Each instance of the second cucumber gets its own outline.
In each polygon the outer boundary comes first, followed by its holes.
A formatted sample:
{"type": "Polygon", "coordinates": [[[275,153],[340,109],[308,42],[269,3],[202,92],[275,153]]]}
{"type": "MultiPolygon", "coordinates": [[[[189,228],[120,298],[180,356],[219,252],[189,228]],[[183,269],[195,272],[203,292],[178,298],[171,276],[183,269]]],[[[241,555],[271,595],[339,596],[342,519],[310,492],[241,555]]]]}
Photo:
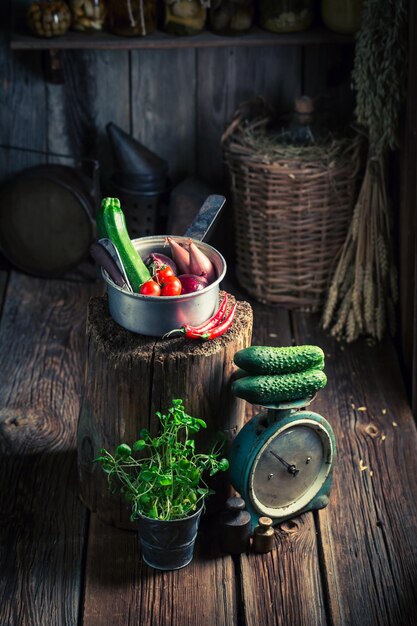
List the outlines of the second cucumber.
{"type": "Polygon", "coordinates": [[[232,390],[233,394],[254,404],[264,405],[275,404],[284,401],[305,398],[314,395],[317,391],[325,386],[327,382],[327,378],[323,371],[314,369],[299,373],[278,375],[274,376],[247,376],[234,381],[232,384],[232,390]]]}

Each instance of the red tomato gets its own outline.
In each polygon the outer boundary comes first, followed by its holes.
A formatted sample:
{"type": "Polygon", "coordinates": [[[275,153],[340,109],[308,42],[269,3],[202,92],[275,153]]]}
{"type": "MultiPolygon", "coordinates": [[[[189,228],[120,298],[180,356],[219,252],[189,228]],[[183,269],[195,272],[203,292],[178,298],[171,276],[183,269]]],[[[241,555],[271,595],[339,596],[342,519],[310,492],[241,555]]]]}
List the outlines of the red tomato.
{"type": "Polygon", "coordinates": [[[154,276],[154,280],[156,280],[162,286],[165,282],[166,278],[170,277],[175,276],[175,275],[171,267],[165,265],[156,270],[154,276]]]}
{"type": "Polygon", "coordinates": [[[158,283],[153,280],[149,280],[142,284],[140,288],[139,293],[143,295],[158,296],[162,295],[161,294],[161,289],[158,283]]]}
{"type": "Polygon", "coordinates": [[[181,294],[182,287],[181,282],[177,277],[173,276],[168,276],[165,280],[162,286],[161,295],[164,296],[176,296],[181,294]]]}

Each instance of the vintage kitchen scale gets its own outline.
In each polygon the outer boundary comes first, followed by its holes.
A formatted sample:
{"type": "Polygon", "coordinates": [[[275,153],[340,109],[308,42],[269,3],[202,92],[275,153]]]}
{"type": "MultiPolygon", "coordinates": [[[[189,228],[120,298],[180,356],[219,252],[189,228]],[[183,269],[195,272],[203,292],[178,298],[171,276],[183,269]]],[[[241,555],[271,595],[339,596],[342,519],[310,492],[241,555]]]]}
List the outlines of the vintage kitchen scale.
{"type": "Polygon", "coordinates": [[[267,406],[243,427],[233,442],[229,455],[230,469],[230,478],[233,486],[241,495],[251,516],[252,530],[258,523],[259,517],[265,516],[272,519],[274,525],[305,512],[322,508],[328,505],[336,453],[336,447],[334,433],[328,421],[320,415],[305,409],[315,397],[311,397],[267,406]]]}

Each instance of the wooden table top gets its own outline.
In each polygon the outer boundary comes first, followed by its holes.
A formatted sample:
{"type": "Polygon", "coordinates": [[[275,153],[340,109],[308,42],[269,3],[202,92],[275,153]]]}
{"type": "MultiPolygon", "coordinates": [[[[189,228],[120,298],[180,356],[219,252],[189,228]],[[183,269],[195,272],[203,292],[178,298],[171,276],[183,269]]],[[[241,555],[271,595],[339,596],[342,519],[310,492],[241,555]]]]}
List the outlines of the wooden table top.
{"type": "Polygon", "coordinates": [[[99,290],[97,284],[38,279],[21,274],[0,272],[0,292],[3,303],[0,330],[0,485],[0,626],[264,626],[409,625],[417,623],[417,436],[392,342],[388,340],[373,348],[360,341],[352,346],[339,345],[320,331],[317,316],[287,312],[255,304],[254,344],[289,345],[293,342],[319,344],[325,349],[329,383],[311,407],[332,422],[339,453],[329,507],[316,513],[308,513],[277,526],[274,552],[265,555],[245,554],[237,558],[220,554],[211,525],[202,525],[194,560],[187,568],[174,572],[155,572],[140,561],[136,534],[104,525],[84,508],[78,498],[75,440],[85,344],[85,317],[88,298],[99,290]]]}

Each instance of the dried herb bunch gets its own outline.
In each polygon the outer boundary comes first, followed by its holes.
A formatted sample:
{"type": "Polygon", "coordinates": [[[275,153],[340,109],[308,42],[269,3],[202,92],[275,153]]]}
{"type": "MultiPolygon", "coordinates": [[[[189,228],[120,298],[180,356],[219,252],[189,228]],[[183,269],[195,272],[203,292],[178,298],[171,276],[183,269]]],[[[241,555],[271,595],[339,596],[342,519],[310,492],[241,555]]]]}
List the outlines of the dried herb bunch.
{"type": "Polygon", "coordinates": [[[365,0],[362,16],[362,24],[357,38],[353,75],[353,86],[357,93],[357,104],[355,112],[357,120],[365,128],[369,138],[369,147],[365,173],[347,236],[339,256],[335,273],[330,286],[322,320],[323,328],[330,328],[331,335],[352,342],[362,334],[379,341],[385,333],[388,325],[393,335],[395,331],[395,304],[398,298],[397,275],[393,260],[391,236],[391,210],[387,189],[387,153],[397,145],[399,115],[405,94],[407,49],[407,0],[365,0]]]}
{"type": "Polygon", "coordinates": [[[358,35],[355,47],[355,59],[352,77],[352,85],[356,93],[356,108],[355,113],[358,123],[367,128],[373,155],[378,156],[386,152],[387,148],[394,149],[398,144],[398,123],[402,104],[405,97],[406,83],[408,23],[407,0],[365,0],[361,21],[361,29],[358,35]]]}

